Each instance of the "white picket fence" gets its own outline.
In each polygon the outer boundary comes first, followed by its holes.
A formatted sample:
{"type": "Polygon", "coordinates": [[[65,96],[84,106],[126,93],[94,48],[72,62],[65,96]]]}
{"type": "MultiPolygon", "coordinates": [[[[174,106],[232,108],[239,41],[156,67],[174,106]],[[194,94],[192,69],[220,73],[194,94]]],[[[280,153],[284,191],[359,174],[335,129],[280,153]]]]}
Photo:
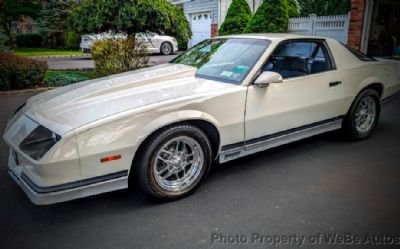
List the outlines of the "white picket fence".
{"type": "Polygon", "coordinates": [[[290,33],[304,35],[319,36],[332,38],[337,40],[342,43],[347,44],[349,24],[350,18],[350,14],[346,15],[326,16],[322,16],[310,15],[309,17],[293,18],[290,19],[289,22],[288,32],[290,33]]]}

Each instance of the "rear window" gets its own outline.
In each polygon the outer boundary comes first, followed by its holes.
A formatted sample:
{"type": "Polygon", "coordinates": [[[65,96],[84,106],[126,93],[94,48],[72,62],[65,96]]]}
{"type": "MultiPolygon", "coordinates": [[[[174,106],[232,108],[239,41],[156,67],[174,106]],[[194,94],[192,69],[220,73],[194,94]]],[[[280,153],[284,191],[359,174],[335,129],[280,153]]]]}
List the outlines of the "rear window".
{"type": "Polygon", "coordinates": [[[349,47],[343,44],[342,45],[344,46],[354,55],[359,59],[362,61],[377,61],[372,57],[368,56],[361,52],[355,49],[349,47]]]}

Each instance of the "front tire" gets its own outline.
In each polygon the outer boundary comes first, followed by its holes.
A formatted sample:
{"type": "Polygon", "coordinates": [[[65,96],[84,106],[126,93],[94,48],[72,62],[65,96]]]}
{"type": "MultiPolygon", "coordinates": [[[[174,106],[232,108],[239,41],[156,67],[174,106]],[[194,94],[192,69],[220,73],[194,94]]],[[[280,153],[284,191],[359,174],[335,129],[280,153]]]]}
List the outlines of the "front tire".
{"type": "Polygon", "coordinates": [[[366,89],[359,94],[356,98],[351,107],[345,119],[343,124],[343,128],[348,137],[354,140],[362,140],[368,138],[372,133],[376,127],[380,116],[381,104],[379,94],[375,90],[371,89],[366,89]]]}
{"type": "Polygon", "coordinates": [[[159,199],[169,200],[173,200],[185,197],[194,191],[204,179],[208,173],[212,160],[212,151],[210,142],[206,135],[198,128],[190,125],[178,125],[162,130],[149,138],[139,152],[138,158],[133,166],[135,168],[137,181],[140,187],[148,194],[159,199]]]}

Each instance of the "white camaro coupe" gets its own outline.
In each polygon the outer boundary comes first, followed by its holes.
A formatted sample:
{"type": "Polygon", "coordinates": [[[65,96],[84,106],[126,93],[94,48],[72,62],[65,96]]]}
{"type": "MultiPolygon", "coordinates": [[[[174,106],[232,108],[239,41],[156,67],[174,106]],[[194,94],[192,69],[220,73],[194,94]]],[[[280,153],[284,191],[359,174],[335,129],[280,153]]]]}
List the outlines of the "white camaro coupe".
{"type": "Polygon", "coordinates": [[[301,139],[337,129],[343,129],[350,138],[358,140],[367,138],[377,125],[382,101],[400,91],[400,64],[395,61],[374,59],[352,50],[332,39],[281,34],[262,34],[219,37],[204,41],[178,57],[170,63],[59,88],[32,97],[11,116],[3,138],[10,147],[9,162],[9,173],[35,204],[50,204],[126,188],[130,182],[135,182],[147,193],[155,197],[169,200],[183,197],[191,193],[205,178],[213,161],[224,162],[301,139]]]}

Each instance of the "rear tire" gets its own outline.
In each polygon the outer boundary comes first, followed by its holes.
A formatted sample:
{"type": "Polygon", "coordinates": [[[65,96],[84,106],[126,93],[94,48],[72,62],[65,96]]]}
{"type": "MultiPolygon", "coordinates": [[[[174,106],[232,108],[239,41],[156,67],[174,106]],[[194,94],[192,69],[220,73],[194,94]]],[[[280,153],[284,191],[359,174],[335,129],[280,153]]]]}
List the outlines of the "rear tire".
{"type": "Polygon", "coordinates": [[[136,179],[141,189],[151,196],[164,200],[173,200],[185,197],[193,192],[207,176],[212,162],[212,152],[211,145],[208,138],[201,130],[194,126],[188,125],[177,125],[160,131],[150,137],[140,149],[137,160],[135,160],[134,165],[136,179]]]}
{"type": "Polygon", "coordinates": [[[161,45],[160,50],[161,54],[166,55],[171,55],[173,52],[173,47],[171,43],[169,42],[163,42],[161,45]]]}
{"type": "Polygon", "coordinates": [[[371,89],[366,89],[361,92],[356,98],[351,107],[343,123],[343,129],[345,133],[350,139],[357,140],[362,140],[368,138],[372,133],[376,127],[380,116],[381,106],[380,96],[375,90],[371,89]]]}

